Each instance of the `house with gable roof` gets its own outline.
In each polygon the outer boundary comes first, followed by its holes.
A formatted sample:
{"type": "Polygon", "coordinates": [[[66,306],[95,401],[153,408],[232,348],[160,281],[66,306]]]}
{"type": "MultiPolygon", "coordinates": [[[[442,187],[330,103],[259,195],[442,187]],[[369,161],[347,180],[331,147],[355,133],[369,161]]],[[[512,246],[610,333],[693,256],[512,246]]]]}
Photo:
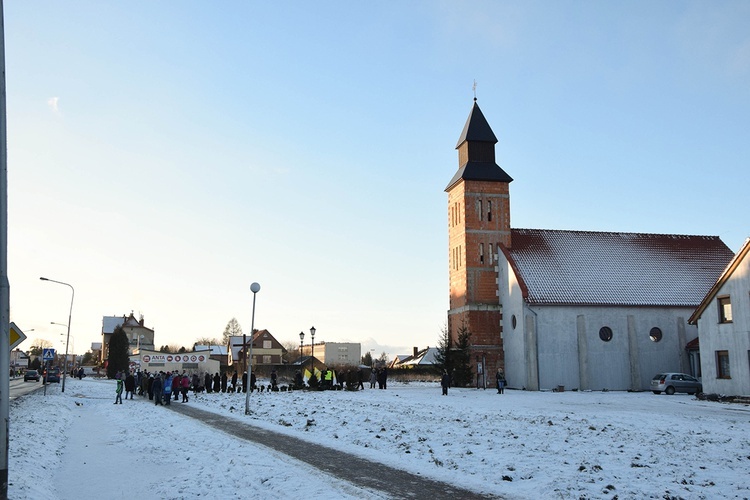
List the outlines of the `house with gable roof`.
{"type": "Polygon", "coordinates": [[[109,345],[111,337],[117,327],[121,326],[127,336],[129,344],[129,354],[132,355],[140,349],[154,350],[154,330],[145,326],[143,314],[137,320],[131,310],[130,316],[104,316],[102,322],[102,345],[100,353],[101,356],[100,361],[102,363],[109,358],[109,345]]]}
{"type": "Polygon", "coordinates": [[[660,371],[693,372],[686,346],[698,336],[698,329],[687,321],[734,254],[717,236],[523,229],[511,228],[509,184],[514,180],[495,161],[495,145],[498,141],[475,100],[457,145],[459,166],[445,190],[448,194],[448,220],[450,307],[448,314],[448,332],[455,343],[461,330],[470,332],[470,358],[481,355],[488,373],[503,369],[510,388],[545,390],[563,387],[585,390],[648,390],[651,377],[660,371]]]}
{"type": "MultiPolygon", "coordinates": [[[[255,331],[252,337],[252,363],[253,367],[261,365],[280,365],[283,361],[283,356],[286,350],[281,344],[269,331],[264,329],[255,331]]],[[[238,363],[240,369],[245,370],[244,361],[243,337],[247,343],[248,348],[250,344],[250,336],[230,336],[229,340],[230,346],[230,353],[231,359],[238,363]]]]}
{"type": "Polygon", "coordinates": [[[750,237],[720,275],[689,319],[689,323],[697,326],[699,334],[699,346],[703,388],[704,392],[733,396],[750,396],[750,237]]]}

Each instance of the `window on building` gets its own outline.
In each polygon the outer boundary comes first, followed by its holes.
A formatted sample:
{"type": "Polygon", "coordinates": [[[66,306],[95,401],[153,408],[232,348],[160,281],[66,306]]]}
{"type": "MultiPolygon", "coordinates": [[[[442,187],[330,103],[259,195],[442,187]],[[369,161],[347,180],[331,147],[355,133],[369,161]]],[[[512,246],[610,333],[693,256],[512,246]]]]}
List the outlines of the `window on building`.
{"type": "Polygon", "coordinates": [[[270,340],[264,340],[263,343],[263,348],[266,349],[271,349],[272,347],[272,341],[270,340]]]}
{"type": "Polygon", "coordinates": [[[482,221],[483,219],[483,212],[482,201],[481,199],[476,201],[477,206],[476,208],[477,214],[478,212],[479,220],[482,221]]]}
{"type": "Polygon", "coordinates": [[[481,243],[479,245],[479,259],[480,263],[484,263],[484,245],[485,244],[481,243]]]}
{"type": "Polygon", "coordinates": [[[603,326],[599,331],[599,336],[602,341],[607,342],[611,341],[613,337],[613,332],[611,328],[606,326],[603,326]]]}
{"type": "Polygon", "coordinates": [[[730,379],[730,373],[729,358],[728,351],[725,350],[721,351],[716,351],[717,378],[722,379],[730,379]]]}
{"type": "Polygon", "coordinates": [[[659,342],[662,338],[662,332],[659,327],[655,327],[650,330],[649,336],[651,341],[655,342],[659,342]]]}
{"type": "Polygon", "coordinates": [[[719,319],[719,323],[732,323],[732,316],[731,301],[729,296],[725,296],[723,297],[718,297],[719,319]]]}
{"type": "Polygon", "coordinates": [[[492,220],[492,204],[491,200],[488,200],[487,203],[487,220],[490,221],[492,220]]]}

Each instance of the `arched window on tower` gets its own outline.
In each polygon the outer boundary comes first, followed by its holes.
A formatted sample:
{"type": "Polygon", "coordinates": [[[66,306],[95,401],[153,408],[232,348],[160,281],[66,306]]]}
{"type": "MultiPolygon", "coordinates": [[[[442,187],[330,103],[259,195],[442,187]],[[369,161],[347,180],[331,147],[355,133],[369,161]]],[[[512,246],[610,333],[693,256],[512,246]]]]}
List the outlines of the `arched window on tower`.
{"type": "Polygon", "coordinates": [[[487,203],[487,220],[490,221],[492,220],[492,204],[491,200],[488,200],[487,203]]]}
{"type": "Polygon", "coordinates": [[[479,245],[479,259],[480,263],[484,264],[484,245],[485,244],[481,243],[479,245]]]}
{"type": "Polygon", "coordinates": [[[483,200],[479,199],[476,202],[476,211],[479,217],[479,220],[482,221],[483,219],[483,212],[482,201],[483,200]]]}

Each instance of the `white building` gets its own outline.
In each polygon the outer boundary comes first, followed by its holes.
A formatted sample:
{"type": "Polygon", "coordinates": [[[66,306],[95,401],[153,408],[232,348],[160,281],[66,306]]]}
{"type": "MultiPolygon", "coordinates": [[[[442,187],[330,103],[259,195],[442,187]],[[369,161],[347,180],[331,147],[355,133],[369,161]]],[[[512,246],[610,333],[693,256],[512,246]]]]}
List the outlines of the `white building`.
{"type": "Polygon", "coordinates": [[[506,378],[510,387],[543,390],[561,387],[585,390],[647,390],[654,374],[667,371],[691,373],[686,345],[698,335],[698,328],[687,323],[690,316],[732,257],[732,252],[718,237],[525,229],[511,229],[511,248],[501,245],[497,260],[498,294],[502,308],[502,335],[506,378]]]}
{"type": "Polygon", "coordinates": [[[342,365],[357,366],[361,363],[361,343],[326,342],[315,343],[313,354],[310,345],[303,345],[302,352],[302,356],[310,356],[312,353],[316,359],[328,366],[342,365]]]}
{"type": "Polygon", "coordinates": [[[750,257],[750,239],[747,239],[742,247],[729,264],[710,290],[689,320],[690,324],[697,324],[699,335],[699,342],[703,389],[705,393],[711,393],[733,396],[750,396],[750,257]]]}

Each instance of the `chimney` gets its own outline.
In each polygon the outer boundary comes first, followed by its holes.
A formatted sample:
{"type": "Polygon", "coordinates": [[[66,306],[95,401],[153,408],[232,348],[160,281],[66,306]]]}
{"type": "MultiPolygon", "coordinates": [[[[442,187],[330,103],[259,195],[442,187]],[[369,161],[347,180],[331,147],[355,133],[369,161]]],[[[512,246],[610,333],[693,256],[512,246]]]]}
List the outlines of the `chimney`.
{"type": "Polygon", "coordinates": [[[418,354],[418,347],[414,346],[416,347],[413,347],[413,357],[415,357],[416,358],[418,354]]]}

